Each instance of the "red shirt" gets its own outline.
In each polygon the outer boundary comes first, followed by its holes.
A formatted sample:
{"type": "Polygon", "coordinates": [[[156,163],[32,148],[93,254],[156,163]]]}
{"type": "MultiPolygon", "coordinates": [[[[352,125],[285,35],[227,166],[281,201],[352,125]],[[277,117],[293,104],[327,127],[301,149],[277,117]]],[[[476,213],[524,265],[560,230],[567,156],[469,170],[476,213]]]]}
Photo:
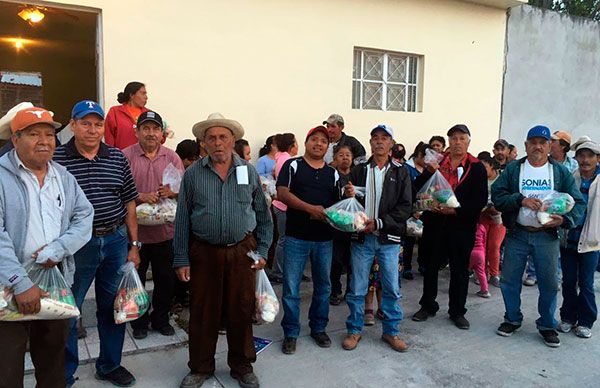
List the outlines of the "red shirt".
{"type": "Polygon", "coordinates": [[[444,158],[440,164],[439,170],[440,172],[448,182],[455,192],[457,186],[465,179],[469,172],[470,168],[470,163],[476,162],[479,160],[474,157],[471,154],[467,153],[456,168],[452,166],[450,154],[446,154],[444,158]],[[462,171],[459,178],[459,170],[462,171]]]}
{"type": "MultiPolygon", "coordinates": [[[[138,141],[135,133],[137,118],[134,118],[125,104],[124,104],[111,107],[105,119],[105,133],[104,135],[106,144],[116,147],[122,150],[129,146],[137,143],[138,141]]],[[[141,113],[148,111],[145,107],[141,109],[141,113]]]]}
{"type": "MultiPolygon", "coordinates": [[[[162,183],[162,178],[165,168],[171,163],[183,173],[184,168],[180,158],[174,151],[161,145],[155,158],[151,160],[144,153],[138,142],[122,150],[127,159],[128,159],[133,177],[138,193],[143,193],[156,192],[162,183]]],[[[173,239],[174,233],[174,227],[173,223],[168,223],[161,225],[150,226],[144,225],[138,225],[138,232],[139,240],[143,243],[157,243],[173,239]]]]}

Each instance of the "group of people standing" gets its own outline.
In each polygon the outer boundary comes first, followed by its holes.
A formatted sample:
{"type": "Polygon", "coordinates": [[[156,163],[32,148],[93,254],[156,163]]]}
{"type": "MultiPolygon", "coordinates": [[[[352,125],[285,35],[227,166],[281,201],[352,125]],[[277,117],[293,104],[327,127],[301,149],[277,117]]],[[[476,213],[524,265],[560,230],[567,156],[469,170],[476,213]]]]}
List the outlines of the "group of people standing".
{"type": "MultiPolygon", "coordinates": [[[[21,313],[36,314],[46,293],[30,281],[25,269],[32,261],[47,267],[57,266],[69,283],[79,309],[91,284],[95,284],[100,353],[96,363],[96,378],[121,386],[133,386],[136,378],[120,364],[126,326],[113,320],[113,303],[119,280],[118,268],[128,261],[135,263],[143,283],[150,264],[155,284],[151,311],[132,323],[134,338],[145,338],[150,327],[166,336],[175,334],[168,315],[176,288],[189,290],[189,373],[180,384],[184,388],[200,387],[215,371],[215,354],[219,331],[225,329],[229,349],[227,359],[232,375],[243,388],[260,386],[251,364],[256,360],[252,332],[255,303],[255,272],[269,264],[271,281],[282,284],[283,332],[282,353],[294,355],[300,334],[300,288],[306,264],[310,261],[312,293],[308,317],[311,337],[320,348],[333,344],[327,333],[330,306],[346,301],[349,311],[342,346],[348,352],[358,347],[365,325],[373,324],[373,290],[380,290],[377,315],[382,321],[382,341],[395,351],[404,352],[410,347],[401,337],[400,278],[413,279],[411,260],[417,242],[419,271],[423,276],[423,293],[413,320],[422,322],[437,314],[438,272],[450,265],[449,318],[459,329],[469,329],[466,305],[471,268],[476,272],[481,287],[479,296],[489,297],[487,282],[501,287],[506,313],[497,333],[509,337],[521,326],[520,293],[527,261],[534,265],[539,292],[537,328],[548,346],[560,345],[556,329],[588,338],[597,315],[593,287],[594,271],[598,265],[600,212],[598,184],[600,145],[585,137],[571,145],[564,132],[551,133],[547,127],[537,126],[528,131],[525,143],[526,157],[515,159],[506,140],[497,141],[492,154],[470,154],[471,130],[463,123],[452,126],[445,137],[435,136],[427,143],[420,143],[407,161],[405,147],[395,141],[392,127],[380,123],[369,132],[370,155],[357,139],[345,133],[343,117],[335,113],[302,136],[305,154],[298,156],[298,140],[292,132],[269,136],[255,169],[250,163],[250,149],[241,124],[216,112],[191,128],[195,139],[182,141],[175,152],[164,146],[166,126],[159,113],[146,108],[147,94],[143,83],[129,83],[107,115],[95,101],[84,100],[74,105],[69,125],[73,138],[56,147],[56,130],[61,127],[44,108],[29,107],[16,112],[10,121],[12,150],[0,157],[0,252],[0,283],[13,291],[21,313]],[[358,234],[334,230],[326,221],[325,209],[342,199],[355,197],[365,209],[367,224],[358,234]],[[461,205],[457,208],[439,206],[420,213],[412,208],[416,194],[437,171],[447,180],[461,205]],[[153,204],[165,199],[178,200],[175,222],[152,226],[137,224],[136,205],[153,204]],[[571,211],[542,225],[534,217],[542,198],[552,190],[570,194],[576,203],[571,211]],[[162,181],[163,172],[170,164],[184,175],[178,191],[162,181]],[[406,221],[413,216],[423,223],[422,238],[407,236],[406,221]],[[563,302],[560,324],[554,319],[561,261],[563,302]],[[577,165],[571,172],[567,167],[574,161],[565,154],[573,148],[577,165]],[[425,157],[429,148],[443,155],[434,161],[425,157]],[[341,279],[344,270],[349,275],[344,296],[341,279]],[[276,191],[264,195],[270,180],[276,191]],[[564,154],[554,156],[555,141],[564,154]],[[247,255],[252,252],[262,258],[256,262],[247,255]]],[[[38,384],[45,387],[73,386],[78,363],[76,320],[0,322],[0,347],[9,352],[0,366],[1,386],[20,386],[23,378],[23,360],[28,340],[38,384]]]]}

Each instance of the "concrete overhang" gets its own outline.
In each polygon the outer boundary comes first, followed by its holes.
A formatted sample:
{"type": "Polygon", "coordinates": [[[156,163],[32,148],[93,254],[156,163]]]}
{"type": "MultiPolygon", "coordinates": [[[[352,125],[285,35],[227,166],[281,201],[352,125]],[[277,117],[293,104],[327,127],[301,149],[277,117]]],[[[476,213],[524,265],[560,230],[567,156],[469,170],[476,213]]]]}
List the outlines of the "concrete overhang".
{"type": "Polygon", "coordinates": [[[498,8],[507,9],[511,7],[527,4],[527,0],[462,0],[462,1],[479,4],[492,7],[498,8]]]}

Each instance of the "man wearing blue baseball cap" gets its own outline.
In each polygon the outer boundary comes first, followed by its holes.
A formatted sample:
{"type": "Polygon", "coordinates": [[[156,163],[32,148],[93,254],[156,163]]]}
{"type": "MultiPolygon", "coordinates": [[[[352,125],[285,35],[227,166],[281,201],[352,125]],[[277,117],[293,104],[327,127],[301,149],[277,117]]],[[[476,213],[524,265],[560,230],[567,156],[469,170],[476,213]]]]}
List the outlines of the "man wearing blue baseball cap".
{"type": "Polygon", "coordinates": [[[560,342],[556,328],[558,323],[554,317],[557,300],[558,281],[556,276],[559,256],[559,248],[558,227],[573,229],[579,222],[585,209],[585,203],[573,177],[566,168],[549,157],[551,133],[548,127],[539,125],[528,130],[525,146],[527,156],[509,164],[492,186],[492,201],[502,214],[503,222],[508,231],[505,241],[505,252],[502,270],[501,287],[506,310],[503,322],[497,330],[497,334],[507,337],[512,335],[522,324],[523,317],[520,296],[523,275],[528,256],[532,259],[537,271],[539,295],[538,302],[538,311],[541,317],[536,320],[536,326],[546,345],[550,347],[560,347],[560,342]],[[543,225],[538,219],[537,213],[542,207],[542,200],[553,191],[570,194],[576,202],[573,209],[565,215],[551,215],[551,220],[543,225]]]}
{"type": "MultiPolygon", "coordinates": [[[[72,290],[77,306],[81,309],[84,298],[94,279],[96,296],[98,329],[100,344],[100,352],[96,364],[96,379],[106,380],[118,386],[132,386],[135,382],[134,376],[120,365],[126,325],[115,323],[113,316],[113,305],[121,276],[118,269],[127,261],[131,261],[137,266],[140,261],[138,249],[142,246],[138,238],[135,201],[138,195],[128,161],[119,149],[106,145],[102,140],[104,133],[104,111],[98,103],[88,100],[79,102],[73,107],[71,125],[74,136],[68,143],[55,149],[54,160],[64,166],[76,179],[94,209],[92,236],[89,242],[75,254],[76,268],[72,290]]],[[[65,374],[67,387],[75,383],[74,374],[79,363],[78,354],[76,320],[72,319],[65,357],[65,374]]]]}

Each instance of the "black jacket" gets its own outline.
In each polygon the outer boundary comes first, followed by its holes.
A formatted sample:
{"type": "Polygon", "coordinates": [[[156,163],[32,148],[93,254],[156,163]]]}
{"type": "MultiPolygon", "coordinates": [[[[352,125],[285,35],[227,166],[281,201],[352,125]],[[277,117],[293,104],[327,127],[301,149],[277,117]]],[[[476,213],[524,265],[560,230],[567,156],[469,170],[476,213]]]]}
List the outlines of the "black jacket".
{"type": "MultiPolygon", "coordinates": [[[[378,213],[379,218],[375,222],[376,229],[379,233],[379,242],[383,244],[399,244],[406,229],[406,220],[410,217],[412,208],[412,189],[410,176],[408,170],[403,166],[397,163],[390,158],[390,165],[384,179],[383,188],[378,213]]],[[[350,180],[354,186],[366,187],[367,169],[374,164],[371,158],[365,162],[359,164],[354,167],[350,175],[350,180]]],[[[353,234],[353,240],[364,241],[364,233],[353,234]]],[[[358,201],[364,206],[365,197],[357,197],[358,201]]]]}
{"type": "MultiPolygon", "coordinates": [[[[455,189],[455,194],[461,206],[455,209],[457,214],[448,216],[428,211],[424,212],[421,218],[425,226],[428,224],[433,224],[444,225],[444,227],[453,227],[474,229],[479,219],[480,213],[487,203],[488,198],[487,179],[487,173],[482,163],[477,159],[469,155],[465,169],[465,175],[455,189]]],[[[414,196],[421,189],[432,175],[428,170],[424,170],[423,173],[416,178],[414,184],[414,196]]]]}

